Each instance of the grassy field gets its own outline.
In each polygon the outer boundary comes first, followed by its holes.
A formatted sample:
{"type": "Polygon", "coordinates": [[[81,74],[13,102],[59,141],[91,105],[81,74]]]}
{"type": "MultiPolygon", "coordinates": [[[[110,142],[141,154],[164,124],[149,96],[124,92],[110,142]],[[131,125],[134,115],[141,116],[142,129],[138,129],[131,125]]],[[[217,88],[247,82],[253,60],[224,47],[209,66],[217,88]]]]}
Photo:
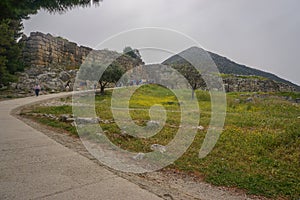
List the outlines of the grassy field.
{"type": "MultiPolygon", "coordinates": [[[[202,91],[196,92],[201,113],[200,124],[206,128],[198,132],[194,141],[186,153],[173,164],[167,167],[185,172],[200,175],[206,181],[215,185],[233,187],[244,189],[250,194],[256,194],[274,198],[280,197],[299,200],[300,195],[300,105],[284,100],[283,96],[300,97],[299,93],[279,93],[275,94],[245,93],[227,93],[227,112],[224,130],[212,152],[202,160],[197,157],[210,121],[210,113],[211,109],[209,93],[202,91]],[[249,102],[246,100],[251,96],[254,100],[249,102]]],[[[167,111],[167,120],[163,129],[153,137],[146,139],[140,139],[127,135],[122,134],[118,126],[114,123],[100,123],[101,127],[112,142],[124,149],[139,152],[149,152],[151,144],[157,144],[165,145],[172,140],[179,126],[180,112],[170,112],[179,110],[180,104],[174,94],[167,89],[156,85],[147,85],[141,87],[135,92],[130,101],[130,115],[136,124],[143,125],[150,119],[148,109],[155,104],[162,104],[167,111]]],[[[111,109],[111,91],[107,91],[105,96],[96,96],[96,113],[103,120],[113,120],[111,109]]],[[[72,106],[65,105],[52,107],[36,107],[26,115],[37,113],[45,113],[57,116],[68,113],[72,114],[72,106]]],[[[36,117],[36,120],[48,125],[62,128],[76,134],[75,128],[69,123],[59,122],[53,119],[36,117]]]]}

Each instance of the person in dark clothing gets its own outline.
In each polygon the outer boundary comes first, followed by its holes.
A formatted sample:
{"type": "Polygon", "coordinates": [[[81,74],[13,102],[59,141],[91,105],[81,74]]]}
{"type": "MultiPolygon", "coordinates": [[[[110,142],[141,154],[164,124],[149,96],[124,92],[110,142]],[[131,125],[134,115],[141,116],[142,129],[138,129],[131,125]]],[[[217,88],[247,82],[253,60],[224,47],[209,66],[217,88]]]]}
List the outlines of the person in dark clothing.
{"type": "Polygon", "coordinates": [[[37,96],[39,96],[39,91],[40,93],[41,88],[39,84],[36,84],[34,88],[35,94],[37,96]]]}

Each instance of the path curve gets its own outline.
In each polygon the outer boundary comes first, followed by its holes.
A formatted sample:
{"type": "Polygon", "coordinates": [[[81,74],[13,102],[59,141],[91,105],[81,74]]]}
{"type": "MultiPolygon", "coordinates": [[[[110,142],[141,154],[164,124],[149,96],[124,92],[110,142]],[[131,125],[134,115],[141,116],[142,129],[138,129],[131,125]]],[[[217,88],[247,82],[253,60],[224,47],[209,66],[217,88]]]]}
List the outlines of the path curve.
{"type": "Polygon", "coordinates": [[[45,100],[69,95],[72,93],[63,93],[28,97],[0,102],[0,199],[106,199],[128,199],[133,200],[137,199],[150,200],[155,200],[160,198],[146,190],[131,182],[114,174],[85,157],[65,147],[11,115],[11,112],[18,107],[36,103],[45,100]]]}

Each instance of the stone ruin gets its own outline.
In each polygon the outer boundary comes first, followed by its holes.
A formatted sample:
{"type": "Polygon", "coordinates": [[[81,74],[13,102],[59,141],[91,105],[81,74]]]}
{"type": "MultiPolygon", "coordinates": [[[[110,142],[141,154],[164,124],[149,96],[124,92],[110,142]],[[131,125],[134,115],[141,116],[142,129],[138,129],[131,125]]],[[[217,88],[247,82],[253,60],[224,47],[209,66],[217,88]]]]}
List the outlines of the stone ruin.
{"type": "MultiPolygon", "coordinates": [[[[287,84],[260,77],[254,76],[250,76],[246,77],[237,75],[229,75],[223,78],[224,88],[226,92],[288,92],[295,91],[295,88],[287,84]]],[[[170,70],[170,68],[165,65],[159,64],[152,64],[150,65],[139,66],[134,69],[131,69],[129,74],[135,74],[134,78],[135,80],[137,76],[141,80],[147,80],[144,82],[151,82],[165,85],[170,88],[185,88],[187,87],[184,83],[179,81],[180,80],[174,72],[174,70],[170,70]]],[[[200,89],[207,90],[205,85],[199,84],[201,85],[200,89]]]]}
{"type": "MultiPolygon", "coordinates": [[[[22,53],[23,61],[26,67],[24,72],[18,73],[19,82],[10,84],[12,88],[17,91],[18,95],[23,96],[31,95],[32,89],[36,83],[40,83],[44,93],[65,91],[65,85],[70,82],[71,90],[78,70],[83,62],[92,51],[93,49],[85,46],[80,46],[61,37],[55,37],[49,34],[45,34],[38,32],[32,32],[29,37],[23,36],[20,41],[23,45],[23,49],[22,53]]],[[[233,75],[223,79],[224,87],[227,92],[289,92],[296,89],[286,84],[267,79],[260,79],[255,77],[251,78],[245,78],[233,75]]],[[[105,50],[94,50],[97,55],[97,59],[102,60],[108,57],[116,57],[117,60],[126,71],[136,68],[136,70],[143,69],[149,69],[153,73],[160,71],[154,76],[158,79],[154,82],[167,81],[168,77],[172,77],[168,69],[164,74],[158,69],[163,66],[159,64],[149,65],[147,67],[143,67],[144,63],[141,59],[132,58],[113,51],[105,50]]],[[[141,74],[141,78],[147,79],[147,75],[141,74]]],[[[172,85],[171,87],[177,87],[172,85]]]]}
{"type": "Polygon", "coordinates": [[[264,79],[256,77],[252,77],[250,76],[246,78],[243,78],[237,75],[233,75],[233,76],[227,78],[223,78],[224,86],[226,92],[288,92],[295,91],[295,88],[287,84],[279,82],[274,81],[270,79],[264,79]]]}
{"type": "Polygon", "coordinates": [[[103,59],[107,57],[115,57],[118,63],[126,70],[142,64],[144,62],[140,59],[135,59],[128,56],[124,56],[121,54],[114,51],[104,50],[94,50],[91,48],[83,46],[79,46],[75,43],[60,37],[55,37],[50,34],[45,34],[38,32],[32,32],[29,37],[23,36],[20,41],[23,45],[22,57],[25,65],[25,71],[17,74],[19,77],[19,82],[10,84],[12,88],[17,90],[19,95],[22,96],[31,95],[32,89],[36,83],[40,84],[44,93],[65,91],[65,87],[68,82],[72,88],[78,70],[80,66],[87,57],[93,50],[93,54],[97,55],[97,59],[103,59]]]}

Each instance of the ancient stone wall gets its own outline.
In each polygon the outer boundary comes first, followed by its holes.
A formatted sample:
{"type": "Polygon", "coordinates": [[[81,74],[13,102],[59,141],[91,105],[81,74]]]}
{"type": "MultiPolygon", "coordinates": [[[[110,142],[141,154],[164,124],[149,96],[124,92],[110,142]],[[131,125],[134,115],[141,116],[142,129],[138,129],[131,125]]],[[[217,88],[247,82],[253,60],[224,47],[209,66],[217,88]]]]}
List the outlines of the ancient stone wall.
{"type": "Polygon", "coordinates": [[[23,36],[20,42],[22,42],[24,47],[22,53],[23,60],[26,66],[35,67],[44,67],[53,66],[62,68],[67,69],[79,67],[88,55],[94,59],[101,61],[108,58],[114,58],[126,69],[132,68],[132,65],[138,65],[143,64],[142,59],[134,59],[129,56],[125,56],[119,53],[114,51],[104,50],[94,50],[91,48],[83,46],[79,46],[75,43],[67,40],[60,37],[55,37],[50,34],[45,34],[38,32],[32,32],[29,37],[23,36]]]}
{"type": "MultiPolygon", "coordinates": [[[[261,77],[250,76],[246,77],[241,77],[237,75],[227,75],[229,76],[223,79],[224,87],[226,92],[288,92],[295,91],[295,88],[289,85],[284,83],[276,82],[272,80],[261,77]]],[[[134,79],[141,79],[160,84],[162,83],[166,84],[169,88],[185,88],[186,86],[184,82],[180,82],[180,77],[173,71],[175,70],[170,70],[170,67],[166,67],[166,65],[156,64],[151,65],[140,66],[131,71],[128,75],[133,74],[135,75],[129,78],[134,79]],[[184,85],[184,87],[181,86],[184,85]]],[[[202,84],[201,89],[205,90],[206,86],[202,84]]]]}
{"type": "Polygon", "coordinates": [[[121,65],[126,71],[139,65],[144,64],[142,60],[118,53],[118,52],[106,50],[94,50],[88,47],[81,46],[60,37],[54,37],[49,34],[45,34],[38,32],[32,32],[29,37],[24,36],[20,41],[23,45],[22,57],[26,67],[24,72],[19,73],[19,81],[11,86],[19,91],[19,94],[30,94],[34,85],[39,82],[44,92],[55,92],[64,91],[67,83],[73,84],[78,70],[81,64],[87,59],[97,64],[109,64],[113,61],[121,65]]]}
{"type": "Polygon", "coordinates": [[[68,67],[80,66],[84,58],[89,54],[92,49],[87,47],[82,46],[78,46],[76,43],[70,42],[68,40],[58,37],[54,37],[49,34],[45,34],[38,32],[32,32],[29,37],[23,37],[21,41],[24,43],[23,54],[23,59],[26,66],[34,66],[38,67],[43,66],[58,65],[68,67]]]}
{"type": "Polygon", "coordinates": [[[273,80],[268,79],[250,78],[240,78],[238,76],[234,77],[226,78],[223,79],[224,85],[226,92],[286,92],[295,91],[295,88],[287,84],[273,81],[273,80]]]}

